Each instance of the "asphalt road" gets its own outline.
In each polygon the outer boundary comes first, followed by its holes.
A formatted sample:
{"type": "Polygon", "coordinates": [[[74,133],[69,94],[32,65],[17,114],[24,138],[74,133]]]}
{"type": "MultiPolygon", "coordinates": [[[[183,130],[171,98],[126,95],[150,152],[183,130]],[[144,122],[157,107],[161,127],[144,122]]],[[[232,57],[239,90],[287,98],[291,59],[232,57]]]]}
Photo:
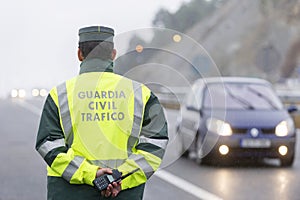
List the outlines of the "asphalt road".
{"type": "MultiPolygon", "coordinates": [[[[296,200],[300,199],[300,163],[299,146],[297,150],[294,166],[290,168],[281,168],[278,162],[272,160],[261,163],[245,162],[238,162],[234,165],[228,166],[200,166],[191,160],[184,158],[178,158],[178,150],[179,144],[174,133],[174,123],[179,112],[168,110],[167,113],[171,140],[162,167],[149,181],[146,187],[144,199],[149,200],[171,199],[176,200],[220,199],[237,200],[250,200],[254,199],[259,200],[273,199],[288,200],[296,200]]],[[[41,200],[46,199],[46,165],[34,149],[35,141],[43,100],[12,101],[10,98],[5,100],[0,100],[0,115],[1,133],[0,147],[1,145],[0,158],[1,162],[0,167],[0,200],[41,200]]],[[[299,136],[297,142],[299,145],[299,136]]]]}

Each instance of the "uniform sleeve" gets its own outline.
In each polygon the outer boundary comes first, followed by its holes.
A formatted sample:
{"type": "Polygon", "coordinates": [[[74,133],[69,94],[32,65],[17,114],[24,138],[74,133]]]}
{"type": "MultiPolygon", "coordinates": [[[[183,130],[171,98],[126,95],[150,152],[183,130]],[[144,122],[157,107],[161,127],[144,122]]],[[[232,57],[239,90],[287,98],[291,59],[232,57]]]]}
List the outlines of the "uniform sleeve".
{"type": "Polygon", "coordinates": [[[93,185],[92,181],[95,179],[96,173],[98,169],[98,166],[92,165],[86,161],[86,159],[82,157],[74,156],[73,150],[66,145],[63,131],[60,122],[58,107],[57,106],[49,94],[44,105],[37,136],[35,148],[43,158],[47,164],[56,175],[62,177],[69,182],[75,184],[86,184],[93,185]]]}
{"type": "Polygon", "coordinates": [[[122,181],[122,189],[132,188],[146,182],[153,174],[159,167],[163,158],[168,141],[168,136],[167,123],[163,109],[156,96],[152,92],[151,95],[145,106],[144,116],[141,131],[138,140],[133,150],[133,152],[126,161],[125,163],[118,168],[123,174],[125,174],[137,168],[140,168],[140,170],[128,177],[122,181]]]}

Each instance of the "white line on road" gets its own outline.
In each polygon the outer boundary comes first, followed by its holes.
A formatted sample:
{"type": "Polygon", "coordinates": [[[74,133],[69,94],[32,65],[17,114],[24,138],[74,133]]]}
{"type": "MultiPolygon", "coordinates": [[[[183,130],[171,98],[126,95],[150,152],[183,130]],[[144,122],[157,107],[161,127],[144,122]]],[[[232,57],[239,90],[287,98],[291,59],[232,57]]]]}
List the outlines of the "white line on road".
{"type": "MultiPolygon", "coordinates": [[[[173,185],[190,194],[200,199],[207,200],[221,200],[223,199],[219,197],[189,182],[170,173],[164,170],[158,170],[154,175],[163,180],[173,185]]],[[[18,101],[18,104],[24,108],[37,115],[40,116],[42,110],[33,105],[25,101],[18,101]]]]}
{"type": "Polygon", "coordinates": [[[154,175],[163,180],[171,184],[200,199],[207,200],[221,200],[223,199],[219,197],[202,189],[199,187],[189,182],[170,173],[164,170],[158,170],[158,171],[154,173],[154,175]]]}

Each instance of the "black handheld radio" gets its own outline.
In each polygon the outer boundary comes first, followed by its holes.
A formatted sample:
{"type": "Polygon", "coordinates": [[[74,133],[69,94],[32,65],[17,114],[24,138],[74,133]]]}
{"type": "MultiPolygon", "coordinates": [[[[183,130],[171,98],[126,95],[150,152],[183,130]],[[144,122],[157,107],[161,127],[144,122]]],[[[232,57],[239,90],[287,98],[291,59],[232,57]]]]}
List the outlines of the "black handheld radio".
{"type": "Polygon", "coordinates": [[[101,191],[106,190],[109,184],[114,183],[112,182],[117,182],[129,176],[139,170],[139,168],[136,169],[123,176],[121,175],[123,174],[116,169],[114,169],[112,170],[112,174],[105,174],[101,176],[96,178],[93,182],[93,183],[98,190],[101,191]]]}

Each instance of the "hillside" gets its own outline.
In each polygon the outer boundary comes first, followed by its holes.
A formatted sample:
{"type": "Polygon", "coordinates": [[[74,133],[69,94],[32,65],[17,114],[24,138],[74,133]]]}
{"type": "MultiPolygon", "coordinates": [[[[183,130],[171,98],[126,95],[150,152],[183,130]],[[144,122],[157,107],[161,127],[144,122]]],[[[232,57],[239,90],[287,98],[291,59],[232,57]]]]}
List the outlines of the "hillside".
{"type": "MultiPolygon", "coordinates": [[[[137,62],[137,67],[126,75],[143,82],[155,85],[182,86],[188,85],[196,79],[201,77],[221,75],[248,76],[260,77],[268,79],[271,81],[276,81],[280,78],[287,55],[290,48],[299,35],[300,31],[298,26],[287,22],[283,16],[289,16],[290,8],[286,10],[282,9],[282,15],[279,15],[271,9],[280,9],[273,6],[281,6],[277,4],[266,5],[264,0],[228,0],[218,11],[213,13],[186,31],[185,34],[170,30],[160,30],[160,34],[162,38],[167,38],[177,34],[183,39],[179,42],[170,41],[167,45],[162,46],[150,44],[145,44],[144,54],[137,54],[140,56],[150,57],[140,63],[137,62]],[[206,52],[211,56],[213,63],[209,58],[206,52]],[[205,49],[200,49],[202,45],[205,49]],[[214,61],[217,67],[214,67],[214,61]]],[[[136,52],[130,52],[132,55],[131,59],[134,59],[136,52]]]]}

